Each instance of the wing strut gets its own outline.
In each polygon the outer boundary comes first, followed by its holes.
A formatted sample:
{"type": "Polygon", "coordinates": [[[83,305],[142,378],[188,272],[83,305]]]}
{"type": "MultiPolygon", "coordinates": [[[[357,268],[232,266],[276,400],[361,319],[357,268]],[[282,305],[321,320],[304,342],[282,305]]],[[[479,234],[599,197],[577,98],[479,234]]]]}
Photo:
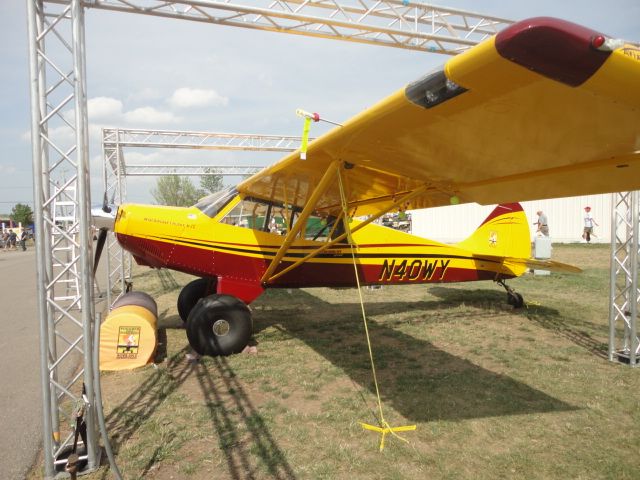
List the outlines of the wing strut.
{"type": "Polygon", "coordinates": [[[271,276],[277,267],[293,241],[305,224],[306,226],[306,221],[314,209],[320,197],[329,187],[334,179],[333,175],[337,170],[340,162],[335,159],[329,166],[307,202],[303,210],[294,225],[288,232],[280,248],[271,262],[261,279],[262,284],[266,283],[270,280],[272,280],[271,276]]]}
{"type": "MultiPolygon", "coordinates": [[[[344,233],[315,250],[276,274],[272,276],[267,276],[272,274],[277,265],[276,260],[279,262],[284,254],[283,248],[285,248],[285,244],[283,245],[265,273],[261,280],[264,284],[273,281],[334,245],[342,241],[347,237],[347,233],[344,233]],[[278,255],[282,252],[282,255],[278,255]]],[[[415,197],[424,193],[430,186],[426,184],[408,193],[384,209],[379,211],[352,229],[350,229],[350,233],[353,234],[379,218],[388,212],[406,203],[415,197]]],[[[307,207],[314,204],[309,200],[307,207]]],[[[291,243],[293,237],[286,246],[287,249],[291,243]]],[[[300,223],[300,218],[295,224],[300,223]]],[[[286,237],[284,242],[288,241],[286,237]]]]}

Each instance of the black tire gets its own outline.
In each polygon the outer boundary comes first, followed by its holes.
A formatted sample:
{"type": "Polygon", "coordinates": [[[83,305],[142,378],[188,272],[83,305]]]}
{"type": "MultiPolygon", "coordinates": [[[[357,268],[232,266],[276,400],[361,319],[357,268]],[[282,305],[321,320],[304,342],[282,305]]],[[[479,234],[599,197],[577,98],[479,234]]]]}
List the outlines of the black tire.
{"type": "Polygon", "coordinates": [[[516,309],[522,308],[524,305],[524,301],[522,295],[517,292],[509,292],[508,295],[508,304],[513,306],[515,310],[516,309]]]}
{"type": "Polygon", "coordinates": [[[147,293],[139,291],[132,291],[127,293],[126,293],[119,298],[113,303],[112,308],[113,309],[123,306],[133,305],[145,308],[151,312],[157,318],[157,305],[154,299],[147,293]]]}
{"type": "Polygon", "coordinates": [[[199,278],[187,284],[180,293],[177,300],[177,307],[180,318],[185,322],[186,322],[191,311],[200,299],[216,292],[216,288],[217,278],[199,278]]]}
{"type": "Polygon", "coordinates": [[[201,355],[218,356],[225,356],[240,352],[247,346],[252,334],[252,320],[250,311],[246,304],[237,298],[229,295],[221,295],[213,294],[199,300],[189,315],[186,328],[188,340],[192,348],[201,355]]]}

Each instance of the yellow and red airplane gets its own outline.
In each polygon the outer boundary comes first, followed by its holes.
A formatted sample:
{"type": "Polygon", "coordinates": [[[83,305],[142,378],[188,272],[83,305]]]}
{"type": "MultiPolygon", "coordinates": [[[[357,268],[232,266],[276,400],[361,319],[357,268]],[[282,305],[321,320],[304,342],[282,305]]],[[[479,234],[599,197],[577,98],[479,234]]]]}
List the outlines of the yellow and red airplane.
{"type": "Polygon", "coordinates": [[[199,354],[224,355],[241,351],[250,339],[253,325],[248,305],[267,288],[333,286],[356,286],[356,271],[361,284],[404,284],[493,280],[507,288],[509,302],[518,308],[523,298],[503,283],[531,268],[577,271],[576,267],[531,259],[528,221],[517,201],[640,189],[640,48],[572,23],[545,17],[518,22],[485,42],[448,61],[443,67],[412,83],[309,144],[305,159],[296,151],[236,186],[206,197],[190,208],[122,204],[117,211],[114,230],[120,243],[142,265],[179,270],[202,278],[188,284],[179,295],[178,308],[192,346],[199,354]],[[456,245],[445,245],[372,223],[386,213],[468,202],[499,205],[468,239],[456,245]]]}

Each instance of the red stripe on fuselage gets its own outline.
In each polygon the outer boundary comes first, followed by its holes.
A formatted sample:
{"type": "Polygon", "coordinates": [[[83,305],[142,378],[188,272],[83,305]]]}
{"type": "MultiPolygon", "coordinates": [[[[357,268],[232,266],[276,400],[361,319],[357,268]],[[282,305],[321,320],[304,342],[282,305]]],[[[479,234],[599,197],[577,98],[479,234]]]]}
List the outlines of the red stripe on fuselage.
{"type": "MultiPolygon", "coordinates": [[[[202,277],[220,276],[248,283],[259,284],[270,260],[205,248],[198,248],[190,246],[130,236],[118,233],[117,236],[120,243],[131,252],[139,263],[151,266],[169,268],[202,277]]],[[[496,273],[492,271],[446,267],[447,259],[443,257],[433,269],[433,273],[427,278],[419,274],[416,268],[400,273],[397,267],[388,275],[383,275],[382,264],[358,264],[358,272],[361,284],[397,284],[459,282],[494,279],[496,273]]],[[[330,287],[351,287],[356,285],[353,263],[315,262],[310,261],[299,266],[268,285],[273,288],[330,287]]],[[[286,268],[291,262],[283,261],[278,270],[286,268]]]]}

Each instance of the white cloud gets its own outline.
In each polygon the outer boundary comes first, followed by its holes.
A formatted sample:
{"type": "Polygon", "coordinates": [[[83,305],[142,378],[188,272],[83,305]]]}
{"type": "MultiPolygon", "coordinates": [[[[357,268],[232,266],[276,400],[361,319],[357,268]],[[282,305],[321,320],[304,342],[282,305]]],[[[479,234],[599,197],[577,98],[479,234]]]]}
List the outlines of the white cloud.
{"type": "Polygon", "coordinates": [[[175,90],[173,94],[168,101],[171,106],[178,108],[187,108],[211,106],[226,106],[229,102],[228,98],[220,95],[215,90],[195,89],[185,87],[175,90]]]}
{"type": "Polygon", "coordinates": [[[101,126],[106,124],[110,124],[114,126],[123,126],[123,124],[132,124],[136,126],[142,126],[174,123],[179,122],[181,119],[172,113],[167,111],[163,111],[151,106],[143,106],[128,111],[124,111],[124,105],[122,101],[114,98],[106,97],[96,97],[88,100],[88,111],[91,124],[101,126]]]}
{"type": "Polygon", "coordinates": [[[127,123],[139,125],[145,125],[154,124],[152,125],[174,123],[179,122],[181,119],[170,112],[166,112],[160,111],[153,107],[141,107],[134,110],[124,113],[124,118],[127,123]]]}
{"type": "Polygon", "coordinates": [[[87,105],[89,118],[93,119],[91,120],[118,117],[122,114],[122,109],[123,105],[121,101],[110,97],[96,97],[88,100],[87,105]]]}

